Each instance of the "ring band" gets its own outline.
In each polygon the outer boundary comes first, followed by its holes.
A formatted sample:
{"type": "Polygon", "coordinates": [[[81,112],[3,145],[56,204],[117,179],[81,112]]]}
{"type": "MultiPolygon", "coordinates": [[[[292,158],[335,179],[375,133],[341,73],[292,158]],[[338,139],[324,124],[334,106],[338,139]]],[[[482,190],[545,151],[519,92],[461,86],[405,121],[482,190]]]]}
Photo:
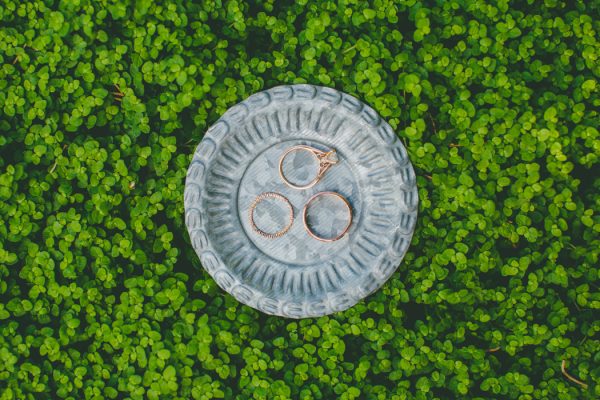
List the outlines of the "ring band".
{"type": "Polygon", "coordinates": [[[303,219],[304,227],[311,237],[320,241],[327,242],[331,242],[336,241],[343,237],[348,231],[351,225],[352,221],[352,210],[350,205],[346,198],[335,192],[328,191],[324,192],[320,192],[312,196],[305,205],[303,211],[303,219]],[[348,212],[348,222],[347,224],[339,235],[333,238],[326,238],[320,237],[312,231],[308,225],[307,220],[307,211],[310,204],[312,202],[317,198],[326,195],[334,196],[339,198],[343,201],[347,208],[348,212]]]}
{"type": "Polygon", "coordinates": [[[335,149],[325,152],[310,146],[304,145],[297,145],[290,148],[286,151],[283,154],[280,158],[279,165],[279,173],[281,178],[285,184],[295,189],[307,189],[313,186],[321,179],[324,174],[331,166],[336,164],[338,160],[331,158],[337,154],[335,149]],[[319,164],[319,170],[316,177],[312,181],[305,185],[296,185],[289,181],[285,176],[283,172],[283,161],[287,155],[295,151],[308,151],[316,158],[319,164]]]}
{"type": "Polygon", "coordinates": [[[294,218],[293,208],[291,204],[287,198],[282,195],[278,193],[272,192],[265,192],[256,197],[249,209],[249,213],[250,221],[252,227],[254,231],[267,238],[272,239],[277,238],[285,234],[289,230],[292,225],[294,218]],[[289,210],[289,222],[284,228],[279,231],[272,233],[266,232],[260,229],[256,224],[254,218],[254,212],[256,207],[259,203],[268,198],[272,198],[276,199],[283,200],[287,206],[289,210]]]}

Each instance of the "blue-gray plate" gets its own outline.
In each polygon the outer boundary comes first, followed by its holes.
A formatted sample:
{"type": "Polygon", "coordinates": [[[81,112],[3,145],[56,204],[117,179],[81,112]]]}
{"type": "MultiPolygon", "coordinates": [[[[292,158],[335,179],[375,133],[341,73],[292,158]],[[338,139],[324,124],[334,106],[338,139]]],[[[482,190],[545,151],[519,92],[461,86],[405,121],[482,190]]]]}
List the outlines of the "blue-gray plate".
{"type": "MultiPolygon", "coordinates": [[[[277,86],[253,95],[229,109],[206,133],[195,152],[187,174],[184,197],[186,223],[192,244],[203,266],[221,287],[241,302],[269,314],[293,318],[316,317],[347,309],[383,285],[400,264],[410,244],[417,217],[418,195],[414,171],[403,145],[392,129],[374,110],[357,99],[334,89],[309,85],[277,86]],[[318,240],[307,233],[302,213],[309,199],[318,192],[337,192],[346,199],[351,208],[352,220],[347,233],[338,240],[330,242],[318,240]],[[338,163],[329,168],[318,183],[309,189],[299,190],[286,185],[279,175],[279,159],[288,148],[301,144],[324,151],[336,149],[338,163]],[[279,193],[290,201],[295,219],[288,231],[280,237],[272,238],[261,235],[252,227],[249,210],[256,197],[265,192],[279,193]]],[[[308,206],[306,222],[312,231],[325,238],[338,236],[349,220],[344,201],[322,196],[308,206]]],[[[265,232],[277,232],[289,223],[289,206],[277,198],[269,198],[257,204],[254,214],[255,225],[265,232]]],[[[292,152],[283,160],[284,175],[292,182],[309,182],[320,167],[309,152],[292,152]]]]}

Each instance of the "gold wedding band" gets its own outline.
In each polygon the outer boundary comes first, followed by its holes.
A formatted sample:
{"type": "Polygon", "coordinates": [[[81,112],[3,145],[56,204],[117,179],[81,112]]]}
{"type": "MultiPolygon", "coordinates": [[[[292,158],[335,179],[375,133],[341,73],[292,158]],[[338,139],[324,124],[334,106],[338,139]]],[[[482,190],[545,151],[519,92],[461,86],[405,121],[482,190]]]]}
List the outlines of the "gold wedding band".
{"type": "Polygon", "coordinates": [[[281,178],[285,184],[295,189],[307,189],[313,186],[321,179],[324,174],[330,167],[338,162],[338,160],[331,158],[336,155],[335,149],[326,152],[307,145],[297,145],[290,148],[286,151],[283,154],[280,158],[279,165],[279,173],[281,178]],[[283,161],[287,155],[295,151],[308,151],[316,158],[319,165],[319,170],[316,177],[312,181],[305,185],[296,185],[289,181],[285,176],[283,172],[283,161]]]}
{"type": "Polygon", "coordinates": [[[277,238],[285,234],[289,230],[292,225],[294,218],[293,208],[291,204],[287,198],[282,195],[278,193],[272,192],[265,192],[256,197],[250,207],[249,211],[249,215],[252,229],[261,235],[267,238],[272,239],[277,238]],[[289,210],[289,222],[284,228],[279,231],[272,233],[266,232],[260,229],[256,224],[254,218],[254,212],[256,207],[259,203],[268,198],[270,198],[282,200],[287,206],[289,210]]]}
{"type": "Polygon", "coordinates": [[[325,191],[327,192],[320,192],[312,196],[305,205],[303,211],[303,219],[304,227],[311,237],[320,241],[327,242],[331,242],[336,241],[343,237],[348,231],[351,225],[352,221],[352,212],[351,207],[349,203],[346,198],[339,194],[335,192],[325,191]],[[312,202],[316,199],[321,196],[326,196],[328,195],[337,197],[343,201],[347,208],[348,212],[348,222],[347,224],[339,235],[333,238],[324,238],[319,236],[312,231],[308,225],[307,220],[307,211],[310,204],[312,202]]]}

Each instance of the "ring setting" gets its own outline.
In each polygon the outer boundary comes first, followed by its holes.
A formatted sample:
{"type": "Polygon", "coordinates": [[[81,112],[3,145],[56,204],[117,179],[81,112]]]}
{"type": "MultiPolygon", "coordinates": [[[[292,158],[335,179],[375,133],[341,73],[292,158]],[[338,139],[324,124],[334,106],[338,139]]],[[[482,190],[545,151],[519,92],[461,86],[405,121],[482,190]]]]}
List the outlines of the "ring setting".
{"type": "Polygon", "coordinates": [[[337,157],[336,150],[332,149],[328,151],[323,151],[313,147],[305,145],[298,145],[291,147],[284,152],[280,158],[279,163],[279,175],[285,184],[295,189],[307,189],[312,187],[319,182],[328,169],[339,162],[337,157]],[[283,164],[285,159],[291,152],[305,151],[308,152],[317,160],[319,167],[317,174],[309,183],[302,185],[291,182],[285,175],[283,171],[283,164]]]}

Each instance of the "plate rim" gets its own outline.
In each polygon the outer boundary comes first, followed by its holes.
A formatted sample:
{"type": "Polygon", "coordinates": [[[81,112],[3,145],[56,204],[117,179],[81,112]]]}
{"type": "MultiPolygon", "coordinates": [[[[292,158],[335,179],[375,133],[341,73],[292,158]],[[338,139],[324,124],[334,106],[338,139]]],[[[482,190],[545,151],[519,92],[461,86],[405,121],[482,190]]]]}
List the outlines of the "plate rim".
{"type": "Polygon", "coordinates": [[[353,96],[329,87],[305,84],[280,85],[255,93],[226,110],[221,117],[209,127],[196,148],[186,174],[184,194],[184,216],[189,238],[202,266],[216,282],[218,286],[242,303],[267,314],[296,319],[318,317],[346,310],[379,289],[387,282],[402,263],[412,241],[418,218],[419,195],[413,166],[402,142],[388,123],[370,106],[353,96]],[[377,139],[387,146],[396,146],[401,154],[397,155],[402,161],[397,163],[408,168],[412,178],[408,183],[409,189],[414,195],[410,209],[403,211],[414,218],[407,232],[396,229],[389,245],[396,250],[392,260],[388,260],[389,253],[382,257],[378,265],[372,265],[364,274],[371,278],[369,285],[349,292],[340,289],[325,293],[326,302],[303,301],[299,302],[271,298],[229,273],[230,269],[217,253],[208,236],[203,230],[202,211],[198,206],[201,202],[202,186],[197,182],[205,175],[208,164],[216,153],[220,144],[229,132],[229,125],[244,120],[255,111],[259,111],[275,101],[290,101],[313,100],[320,94],[319,100],[327,102],[331,107],[355,107],[354,111],[365,123],[377,129],[377,139]]]}

